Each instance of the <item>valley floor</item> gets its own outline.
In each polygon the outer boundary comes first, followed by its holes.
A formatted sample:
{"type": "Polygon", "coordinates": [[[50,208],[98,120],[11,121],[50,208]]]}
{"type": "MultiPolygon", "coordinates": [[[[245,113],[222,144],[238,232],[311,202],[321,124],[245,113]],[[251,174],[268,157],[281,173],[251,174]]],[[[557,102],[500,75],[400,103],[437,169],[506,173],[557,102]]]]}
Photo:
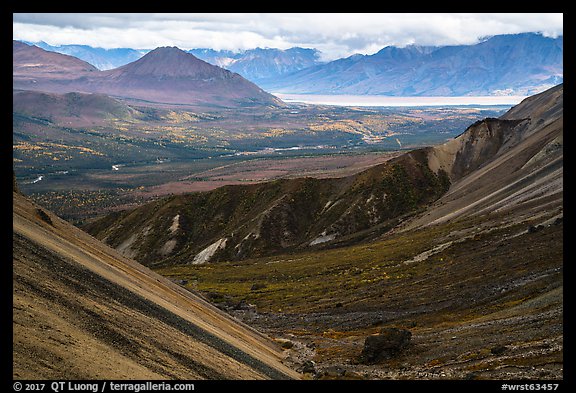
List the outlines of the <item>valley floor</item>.
{"type": "Polygon", "coordinates": [[[298,254],[239,262],[163,268],[160,273],[205,296],[241,320],[275,338],[285,347],[286,362],[311,378],[330,379],[525,379],[554,380],[563,378],[563,226],[561,205],[538,219],[514,222],[502,214],[493,214],[487,219],[467,219],[389,236],[378,242],[311,254],[298,254]],[[375,365],[363,365],[358,360],[366,337],[379,332],[382,327],[398,327],[412,332],[411,344],[396,357],[375,365]]]}

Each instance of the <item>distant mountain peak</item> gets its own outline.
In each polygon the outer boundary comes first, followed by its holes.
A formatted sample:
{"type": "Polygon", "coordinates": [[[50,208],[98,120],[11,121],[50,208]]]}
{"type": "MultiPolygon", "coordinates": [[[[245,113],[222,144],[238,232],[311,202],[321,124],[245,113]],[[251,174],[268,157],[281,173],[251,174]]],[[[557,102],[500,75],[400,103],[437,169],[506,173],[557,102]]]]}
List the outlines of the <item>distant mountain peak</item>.
{"type": "Polygon", "coordinates": [[[222,77],[229,72],[199,59],[195,56],[176,47],[167,47],[159,47],[149,52],[136,61],[119,68],[124,71],[129,70],[133,73],[139,75],[145,75],[180,78],[179,77],[191,78],[222,77]]]}
{"type": "Polygon", "coordinates": [[[158,47],[148,52],[145,56],[149,57],[148,58],[156,56],[163,56],[167,55],[178,56],[186,55],[190,54],[186,52],[175,46],[165,46],[161,47],[158,47]]]}

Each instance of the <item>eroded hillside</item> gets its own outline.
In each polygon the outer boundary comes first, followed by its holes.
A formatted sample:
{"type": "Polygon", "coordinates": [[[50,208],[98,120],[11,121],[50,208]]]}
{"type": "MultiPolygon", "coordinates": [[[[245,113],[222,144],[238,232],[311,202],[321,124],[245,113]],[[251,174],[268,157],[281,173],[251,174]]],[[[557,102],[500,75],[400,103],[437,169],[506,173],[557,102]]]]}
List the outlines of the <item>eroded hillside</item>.
{"type": "Polygon", "coordinates": [[[163,262],[171,264],[195,264],[218,260],[236,260],[320,247],[347,244],[373,238],[394,226],[405,216],[412,214],[436,199],[448,189],[449,181],[443,172],[435,174],[428,168],[423,151],[417,150],[393,159],[355,175],[334,179],[290,179],[245,186],[227,186],[208,192],[186,194],[165,198],[132,210],[113,214],[85,226],[86,230],[127,255],[149,265],[157,265],[163,262]]]}
{"type": "Polygon", "coordinates": [[[444,169],[453,181],[447,192],[428,207],[373,241],[319,252],[307,252],[196,266],[174,266],[157,269],[162,275],[186,281],[186,286],[202,291],[216,304],[271,335],[290,342],[289,356],[298,367],[319,379],[519,379],[550,380],[563,379],[563,264],[563,130],[562,85],[525,101],[500,119],[489,119],[475,124],[455,140],[428,150],[432,170],[444,169]],[[365,364],[361,357],[369,336],[377,336],[390,327],[410,332],[410,341],[400,352],[375,364],[365,364]]]}
{"type": "Polygon", "coordinates": [[[462,217],[479,215],[489,219],[488,214],[498,212],[524,212],[510,215],[511,219],[518,217],[525,219],[563,208],[563,84],[528,98],[498,119],[486,119],[471,126],[460,136],[445,144],[430,149],[429,165],[434,171],[443,170],[449,173],[453,183],[449,191],[428,210],[425,216],[411,222],[408,227],[437,223],[462,217]]]}
{"type": "Polygon", "coordinates": [[[85,233],[31,202],[15,191],[13,196],[13,377],[17,379],[276,379],[299,378],[298,374],[281,364],[282,353],[275,343],[253,329],[234,320],[199,297],[119,254],[85,233]]]}

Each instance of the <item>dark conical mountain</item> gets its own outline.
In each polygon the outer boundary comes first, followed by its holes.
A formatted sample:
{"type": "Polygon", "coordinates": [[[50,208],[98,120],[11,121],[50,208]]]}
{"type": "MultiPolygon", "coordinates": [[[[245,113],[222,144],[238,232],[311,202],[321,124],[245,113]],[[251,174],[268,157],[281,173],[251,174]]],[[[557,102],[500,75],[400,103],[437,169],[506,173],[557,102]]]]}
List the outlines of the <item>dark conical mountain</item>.
{"type": "Polygon", "coordinates": [[[101,93],[143,100],[172,104],[204,104],[220,106],[255,105],[282,105],[281,101],[239,75],[203,61],[175,47],[161,47],[150,52],[138,60],[113,70],[103,71],[98,78],[90,83],[90,88],[101,93]]]}
{"type": "Polygon", "coordinates": [[[233,75],[228,71],[214,66],[194,56],[175,47],[160,47],[151,51],[138,60],[113,70],[109,70],[107,74],[112,75],[129,74],[135,76],[141,76],[161,78],[190,78],[194,79],[213,78],[229,78],[233,75]]]}

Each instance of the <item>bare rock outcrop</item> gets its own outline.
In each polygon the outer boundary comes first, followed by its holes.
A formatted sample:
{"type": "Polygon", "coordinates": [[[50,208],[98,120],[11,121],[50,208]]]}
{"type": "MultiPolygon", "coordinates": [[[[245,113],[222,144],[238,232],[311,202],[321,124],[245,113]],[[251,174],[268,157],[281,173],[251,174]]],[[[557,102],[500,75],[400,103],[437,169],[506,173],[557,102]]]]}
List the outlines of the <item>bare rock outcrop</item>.
{"type": "Polygon", "coordinates": [[[358,362],[364,364],[374,364],[379,363],[385,360],[390,359],[396,356],[409,345],[412,335],[410,331],[408,330],[397,328],[383,328],[378,335],[371,335],[366,338],[362,352],[359,357],[358,362]]]}

